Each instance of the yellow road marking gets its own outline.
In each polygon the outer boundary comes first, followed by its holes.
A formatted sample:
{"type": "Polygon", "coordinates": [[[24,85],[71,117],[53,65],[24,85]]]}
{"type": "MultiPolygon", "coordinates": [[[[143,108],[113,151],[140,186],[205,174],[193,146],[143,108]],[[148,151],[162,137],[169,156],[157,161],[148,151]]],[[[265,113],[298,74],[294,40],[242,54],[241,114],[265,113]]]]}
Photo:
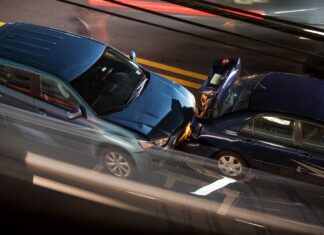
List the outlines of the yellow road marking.
{"type": "Polygon", "coordinates": [[[169,71],[178,74],[183,75],[201,80],[206,80],[208,76],[197,73],[186,70],[171,66],[155,62],[147,60],[141,58],[137,58],[136,61],[137,62],[140,64],[141,64],[156,68],[169,71]]]}
{"type": "Polygon", "coordinates": [[[180,79],[167,75],[159,73],[158,73],[159,75],[171,80],[172,80],[182,85],[196,89],[197,89],[202,85],[197,83],[187,81],[182,79],[180,79]]]}
{"type": "Polygon", "coordinates": [[[6,24],[5,22],[0,21],[0,27],[6,24]]]}

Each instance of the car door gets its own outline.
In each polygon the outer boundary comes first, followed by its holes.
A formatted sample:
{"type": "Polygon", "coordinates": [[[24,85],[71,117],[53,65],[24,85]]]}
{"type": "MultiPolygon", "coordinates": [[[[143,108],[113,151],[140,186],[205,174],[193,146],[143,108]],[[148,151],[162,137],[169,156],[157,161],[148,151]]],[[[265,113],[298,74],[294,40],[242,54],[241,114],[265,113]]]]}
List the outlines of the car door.
{"type": "Polygon", "coordinates": [[[41,75],[39,78],[37,87],[38,91],[34,103],[35,111],[45,117],[55,119],[55,126],[43,128],[47,133],[52,142],[53,147],[63,150],[65,149],[68,153],[74,157],[79,158],[80,161],[84,160],[97,159],[93,151],[98,144],[94,138],[88,138],[85,134],[87,130],[95,132],[88,120],[85,113],[81,116],[77,118],[68,118],[68,113],[78,109],[82,109],[79,101],[75,97],[75,96],[71,91],[64,83],[53,78],[51,78],[41,75]],[[87,155],[90,159],[84,159],[87,155]]]}
{"type": "Polygon", "coordinates": [[[0,65],[0,103],[1,103],[29,111],[34,112],[34,108],[33,106],[34,100],[33,95],[34,91],[33,86],[33,80],[37,78],[37,75],[34,73],[14,66],[6,65],[0,65]]]}
{"type": "Polygon", "coordinates": [[[324,125],[312,122],[306,121],[301,121],[300,123],[301,137],[299,153],[301,157],[299,161],[296,161],[297,165],[297,171],[299,172],[298,177],[304,180],[314,183],[318,183],[324,186],[324,125]]]}
{"type": "Polygon", "coordinates": [[[241,130],[242,140],[245,144],[245,152],[249,154],[246,156],[250,160],[252,167],[258,168],[270,172],[286,176],[295,177],[296,164],[294,161],[301,159],[296,144],[296,120],[293,118],[277,115],[269,114],[264,114],[262,115],[258,115],[246,123],[241,130]]]}

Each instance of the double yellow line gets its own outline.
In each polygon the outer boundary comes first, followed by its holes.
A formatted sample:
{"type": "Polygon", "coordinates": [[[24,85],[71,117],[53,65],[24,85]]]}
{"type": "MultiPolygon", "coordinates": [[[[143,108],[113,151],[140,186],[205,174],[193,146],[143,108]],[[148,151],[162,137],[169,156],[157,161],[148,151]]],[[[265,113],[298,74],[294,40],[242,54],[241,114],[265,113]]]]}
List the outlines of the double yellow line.
{"type": "MultiPolygon", "coordinates": [[[[201,80],[206,80],[208,76],[193,72],[172,66],[167,65],[151,61],[140,58],[137,58],[136,62],[140,64],[148,66],[154,68],[171,72],[177,74],[196,79],[201,80]]],[[[174,81],[180,84],[191,88],[197,89],[202,85],[199,83],[193,82],[167,75],[159,73],[158,74],[166,78],[174,81]]]]}
{"type": "MultiPolygon", "coordinates": [[[[186,70],[172,66],[167,65],[155,62],[141,58],[137,58],[137,62],[140,64],[154,68],[170,72],[187,77],[196,79],[201,80],[206,80],[207,76],[187,70],[186,70]]],[[[176,82],[187,87],[198,89],[201,85],[200,83],[188,81],[188,80],[178,78],[168,75],[160,73],[157,73],[160,75],[166,78],[176,82]]],[[[5,22],[0,21],[0,27],[6,24],[5,22]]]]}

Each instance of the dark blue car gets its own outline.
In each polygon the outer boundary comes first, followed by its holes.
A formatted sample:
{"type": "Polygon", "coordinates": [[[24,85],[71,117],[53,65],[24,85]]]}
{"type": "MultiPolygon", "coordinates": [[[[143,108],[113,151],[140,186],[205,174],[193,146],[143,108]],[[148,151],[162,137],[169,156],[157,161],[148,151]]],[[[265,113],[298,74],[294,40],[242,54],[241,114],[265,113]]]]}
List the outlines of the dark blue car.
{"type": "MultiPolygon", "coordinates": [[[[0,102],[18,108],[41,115],[65,121],[81,127],[104,131],[114,136],[135,140],[138,151],[154,146],[167,147],[173,147],[185,128],[192,119],[195,102],[194,96],[185,88],[143,68],[127,57],[115,49],[97,41],[77,35],[50,28],[22,23],[9,23],[0,27],[0,102]]],[[[108,152],[101,155],[111,173],[123,177],[127,177],[133,173],[130,164],[134,159],[130,160],[124,153],[130,151],[126,148],[121,151],[108,152]]]]}
{"type": "Polygon", "coordinates": [[[208,98],[202,98],[205,102],[205,106],[201,113],[200,117],[193,122],[193,133],[191,139],[183,144],[182,148],[186,151],[216,159],[218,169],[227,176],[240,178],[244,173],[244,167],[250,167],[260,169],[287,176],[299,178],[306,178],[312,182],[324,180],[324,81],[309,77],[284,73],[272,73],[239,77],[239,58],[229,58],[234,63],[221,73],[221,68],[216,67],[227,65],[218,63],[214,65],[213,72],[218,73],[222,78],[217,86],[209,83],[214,74],[210,74],[208,80],[201,89],[202,95],[208,98]]]}

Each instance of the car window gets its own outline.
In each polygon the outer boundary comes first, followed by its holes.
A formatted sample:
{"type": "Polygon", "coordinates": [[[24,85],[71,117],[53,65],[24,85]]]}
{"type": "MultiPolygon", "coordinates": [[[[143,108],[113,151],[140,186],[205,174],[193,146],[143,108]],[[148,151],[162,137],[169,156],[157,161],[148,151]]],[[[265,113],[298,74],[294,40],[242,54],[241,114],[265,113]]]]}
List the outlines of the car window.
{"type": "Polygon", "coordinates": [[[302,145],[305,147],[324,152],[324,126],[319,125],[307,122],[302,122],[302,145]]]}
{"type": "Polygon", "coordinates": [[[250,95],[256,84],[265,76],[261,74],[262,75],[255,75],[242,77],[234,81],[228,89],[223,101],[217,101],[222,103],[216,103],[215,106],[218,106],[219,112],[218,111],[214,113],[214,118],[216,114],[220,116],[237,111],[248,108],[249,107],[249,103],[250,95]]]}
{"type": "Polygon", "coordinates": [[[64,85],[52,79],[51,79],[44,77],[40,77],[40,94],[39,98],[44,101],[61,108],[69,111],[75,109],[80,108],[78,101],[74,98],[70,92],[64,87],[64,85]]]}
{"type": "Polygon", "coordinates": [[[35,74],[24,70],[12,67],[2,66],[0,68],[0,85],[4,85],[16,91],[27,94],[31,94],[31,84],[32,78],[36,76],[35,74]]]}
{"type": "Polygon", "coordinates": [[[122,54],[115,50],[108,47],[100,59],[87,71],[78,78],[77,78],[70,83],[79,94],[97,114],[102,115],[109,113],[127,106],[135,93],[139,95],[138,91],[141,86],[146,83],[147,78],[143,70],[138,65],[131,61],[122,54]]]}
{"type": "Polygon", "coordinates": [[[242,127],[241,132],[248,134],[253,134],[253,130],[254,120],[252,119],[253,120],[249,119],[251,120],[247,121],[247,123],[242,127]]]}
{"type": "Polygon", "coordinates": [[[276,142],[281,142],[290,144],[294,144],[294,128],[295,120],[290,118],[283,117],[279,117],[274,115],[266,115],[262,116],[258,116],[252,120],[248,121],[246,125],[240,130],[245,133],[253,134],[254,136],[264,138],[268,140],[272,140],[276,142]]]}

